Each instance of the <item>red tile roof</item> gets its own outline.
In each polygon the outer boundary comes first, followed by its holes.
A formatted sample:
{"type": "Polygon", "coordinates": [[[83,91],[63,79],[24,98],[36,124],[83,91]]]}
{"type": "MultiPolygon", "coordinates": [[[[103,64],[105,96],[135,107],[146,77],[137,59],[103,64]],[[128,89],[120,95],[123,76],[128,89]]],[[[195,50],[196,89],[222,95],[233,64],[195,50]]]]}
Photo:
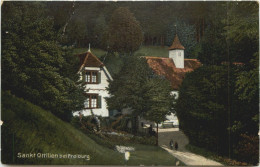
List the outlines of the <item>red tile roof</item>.
{"type": "Polygon", "coordinates": [[[88,51],[88,52],[77,55],[75,56],[78,56],[80,60],[80,67],[79,71],[81,71],[83,67],[103,67],[104,65],[95,55],[88,51]]]}
{"type": "Polygon", "coordinates": [[[179,49],[184,50],[185,49],[184,46],[180,43],[177,33],[172,44],[169,48],[169,50],[179,49]]]}
{"type": "Polygon", "coordinates": [[[173,89],[177,90],[181,84],[183,79],[184,79],[186,73],[189,72],[193,71],[195,69],[201,66],[201,63],[196,59],[184,59],[184,68],[176,68],[176,67],[172,59],[170,58],[152,57],[146,57],[148,63],[150,67],[154,70],[156,74],[161,75],[163,75],[166,79],[170,81],[173,89]]]}

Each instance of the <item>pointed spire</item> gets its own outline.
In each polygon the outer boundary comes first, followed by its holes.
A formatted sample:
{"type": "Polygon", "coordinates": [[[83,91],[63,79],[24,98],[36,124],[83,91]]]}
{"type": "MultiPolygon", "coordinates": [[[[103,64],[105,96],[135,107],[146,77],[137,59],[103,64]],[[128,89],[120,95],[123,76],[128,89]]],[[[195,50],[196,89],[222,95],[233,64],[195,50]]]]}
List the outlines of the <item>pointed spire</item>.
{"type": "Polygon", "coordinates": [[[181,44],[177,34],[176,32],[176,35],[172,44],[169,48],[169,50],[173,50],[178,49],[184,50],[185,49],[183,45],[181,44]]]}
{"type": "Polygon", "coordinates": [[[90,48],[90,44],[89,42],[89,47],[88,52],[91,52],[90,48]]]}

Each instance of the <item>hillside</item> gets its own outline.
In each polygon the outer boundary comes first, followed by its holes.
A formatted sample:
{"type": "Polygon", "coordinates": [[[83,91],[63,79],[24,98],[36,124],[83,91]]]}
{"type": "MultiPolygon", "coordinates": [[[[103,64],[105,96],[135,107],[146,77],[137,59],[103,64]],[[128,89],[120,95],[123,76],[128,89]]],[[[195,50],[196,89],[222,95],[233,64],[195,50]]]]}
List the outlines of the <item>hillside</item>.
{"type": "Polygon", "coordinates": [[[122,156],[118,153],[112,150],[103,147],[99,145],[82,133],[73,127],[68,123],[64,122],[53,115],[37,106],[34,105],[29,102],[4,92],[2,95],[2,118],[3,122],[2,131],[2,162],[10,164],[121,164],[124,162],[122,156]],[[17,158],[18,153],[46,153],[69,154],[77,154],[90,155],[90,159],[88,162],[84,159],[34,159],[36,158],[27,159],[17,158]]]}
{"type": "Polygon", "coordinates": [[[135,54],[141,54],[145,56],[154,57],[168,57],[169,55],[169,53],[168,46],[160,47],[162,46],[142,46],[140,49],[135,52],[135,54]]]}
{"type": "MultiPolygon", "coordinates": [[[[2,118],[3,122],[2,129],[2,163],[7,164],[46,164],[44,165],[53,164],[71,164],[78,165],[82,164],[101,165],[122,165],[125,163],[124,159],[124,155],[103,145],[98,144],[86,135],[73,127],[68,123],[64,122],[53,115],[37,106],[36,106],[25,100],[16,97],[8,92],[2,92],[2,118]],[[90,155],[90,160],[80,158],[76,159],[70,158],[72,159],[65,158],[61,159],[57,158],[18,158],[19,153],[42,153],[63,154],[61,155],[69,154],[76,155],[74,154],[86,155],[90,155]]],[[[137,149],[131,155],[131,157],[128,163],[130,165],[175,165],[177,160],[171,156],[165,151],[158,147],[143,145],[134,145],[137,149]]]]}
{"type": "MultiPolygon", "coordinates": [[[[170,55],[168,55],[169,53],[168,46],[160,47],[162,46],[142,46],[140,49],[135,52],[135,54],[142,54],[143,56],[156,57],[167,57],[170,55]]],[[[92,48],[91,47],[91,52],[96,56],[99,58],[105,55],[106,53],[106,51],[100,49],[92,48]]],[[[73,50],[73,54],[77,54],[86,52],[89,49],[87,48],[76,48],[74,49],[73,50]]]]}

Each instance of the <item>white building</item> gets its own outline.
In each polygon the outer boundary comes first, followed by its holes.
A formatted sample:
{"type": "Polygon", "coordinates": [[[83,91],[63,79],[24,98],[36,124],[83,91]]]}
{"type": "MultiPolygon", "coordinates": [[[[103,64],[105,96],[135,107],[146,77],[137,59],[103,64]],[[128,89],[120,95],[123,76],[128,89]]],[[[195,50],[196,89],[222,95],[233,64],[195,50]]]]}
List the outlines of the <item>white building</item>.
{"type": "MultiPolygon", "coordinates": [[[[173,96],[174,94],[177,99],[178,97],[178,90],[184,78],[186,73],[192,71],[197,68],[201,66],[201,63],[196,59],[185,59],[184,56],[184,52],[185,48],[184,47],[181,43],[177,35],[176,35],[172,44],[169,48],[169,56],[168,58],[156,57],[146,57],[148,63],[150,67],[154,70],[157,75],[163,75],[166,79],[170,81],[172,86],[173,91],[171,93],[173,96]]],[[[167,121],[173,123],[174,125],[178,125],[178,119],[176,115],[175,114],[171,114],[166,117],[167,121]]]]}
{"type": "Polygon", "coordinates": [[[85,88],[85,93],[86,99],[84,103],[84,107],[85,106],[83,110],[78,112],[75,112],[74,115],[79,115],[80,112],[83,116],[87,116],[92,115],[92,111],[95,116],[109,117],[109,113],[106,102],[105,97],[109,97],[108,90],[107,92],[106,87],[108,87],[108,80],[113,80],[110,74],[104,64],[93,54],[89,51],[87,52],[82,54],[76,55],[79,57],[81,66],[80,67],[78,72],[80,73],[80,80],[82,80],[85,88]]]}

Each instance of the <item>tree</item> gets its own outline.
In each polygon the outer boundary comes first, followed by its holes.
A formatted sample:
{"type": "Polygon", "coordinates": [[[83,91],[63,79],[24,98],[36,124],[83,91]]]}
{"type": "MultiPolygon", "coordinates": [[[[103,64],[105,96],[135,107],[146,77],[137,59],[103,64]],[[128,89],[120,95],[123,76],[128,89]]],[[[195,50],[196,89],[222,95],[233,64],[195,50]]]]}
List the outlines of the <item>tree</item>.
{"type": "Polygon", "coordinates": [[[147,63],[145,58],[137,57],[127,56],[124,61],[125,62],[123,67],[119,73],[115,75],[114,80],[110,81],[108,89],[107,89],[111,95],[111,97],[107,98],[107,101],[109,109],[114,109],[121,110],[127,108],[131,108],[133,112],[132,111],[133,123],[133,130],[137,131],[137,117],[139,116],[158,123],[164,120],[165,115],[170,111],[171,107],[170,102],[171,104],[170,92],[171,90],[169,82],[155,75],[152,70],[147,63]]]}
{"type": "MultiPolygon", "coordinates": [[[[225,24],[220,20],[224,17],[226,17],[226,13],[220,8],[220,11],[212,11],[212,16],[208,19],[209,21],[208,25],[205,29],[204,37],[202,39],[200,43],[200,50],[198,54],[198,58],[201,63],[205,65],[220,65],[223,61],[228,61],[227,56],[227,46],[225,36],[223,36],[224,30],[224,28],[225,24]]],[[[222,5],[216,4],[220,7],[222,5]]]]}
{"type": "Polygon", "coordinates": [[[258,24],[259,17],[258,13],[259,5],[255,2],[242,2],[238,3],[226,3],[226,7],[229,11],[229,14],[227,18],[222,21],[228,23],[224,28],[226,37],[235,47],[233,54],[238,55],[236,60],[240,62],[244,63],[244,71],[238,73],[237,77],[236,88],[236,92],[241,100],[253,101],[258,98],[258,91],[259,91],[258,87],[259,79],[258,81],[259,65],[259,36],[258,38],[259,30],[259,22],[258,24]]]}
{"type": "Polygon", "coordinates": [[[128,9],[123,7],[119,7],[119,8],[115,10],[111,17],[108,30],[109,38],[109,46],[111,50],[116,52],[123,53],[132,53],[137,50],[140,46],[143,40],[143,36],[140,24],[139,23],[128,9]]]}
{"type": "Polygon", "coordinates": [[[223,7],[220,11],[216,11],[211,15],[210,20],[201,44],[201,49],[198,55],[198,59],[203,63],[203,67],[187,75],[180,90],[180,94],[176,108],[181,127],[190,138],[191,143],[214,151],[220,154],[227,155],[231,158],[235,158],[253,164],[257,164],[258,154],[258,146],[253,143],[258,143],[257,139],[259,114],[259,104],[258,56],[258,4],[255,2],[227,2],[219,4],[223,7]],[[192,129],[195,124],[199,125],[199,129],[192,129]],[[250,146],[251,152],[246,148],[250,146]],[[222,9],[226,12],[219,13],[222,9]],[[224,63],[225,61],[227,65],[220,65],[224,63]],[[210,131],[214,131],[213,135],[210,131]]]}
{"type": "Polygon", "coordinates": [[[86,22],[82,21],[79,19],[73,19],[75,20],[71,20],[67,27],[65,34],[66,40],[65,39],[61,39],[63,40],[62,42],[66,44],[70,45],[74,44],[76,47],[80,47],[85,46],[88,44],[84,43],[84,40],[88,34],[87,28],[86,26],[86,22]]]}
{"type": "Polygon", "coordinates": [[[108,32],[107,32],[108,27],[106,22],[105,17],[103,14],[100,14],[96,20],[95,25],[94,31],[95,39],[96,46],[97,46],[104,49],[105,50],[107,50],[108,45],[108,41],[107,37],[108,32]]]}
{"type": "Polygon", "coordinates": [[[221,27],[218,26],[213,28],[211,27],[206,29],[204,37],[201,42],[200,46],[200,50],[198,54],[198,59],[202,64],[207,65],[220,65],[222,62],[227,61],[227,51],[225,38],[220,34],[224,31],[221,32],[221,27]]]}
{"type": "MultiPolygon", "coordinates": [[[[212,66],[203,66],[193,72],[189,73],[186,75],[179,92],[179,97],[176,104],[176,109],[180,124],[180,127],[189,138],[191,144],[208,149],[222,155],[230,155],[230,158],[238,158],[239,153],[238,144],[239,142],[243,141],[243,136],[240,134],[244,134],[256,136],[258,132],[258,123],[252,119],[258,114],[258,100],[251,102],[240,99],[238,95],[235,94],[235,85],[237,81],[236,74],[244,70],[242,66],[233,66],[228,69],[228,65],[216,66],[210,65],[212,66]]],[[[255,159],[256,154],[251,158],[255,159]]],[[[251,161],[249,158],[247,162],[251,161]]]]}
{"type": "Polygon", "coordinates": [[[191,58],[193,57],[192,52],[193,49],[196,45],[197,44],[196,39],[196,31],[195,26],[187,24],[188,23],[182,22],[178,20],[178,21],[175,22],[169,25],[171,26],[168,27],[167,36],[167,45],[170,46],[171,46],[174,38],[177,32],[179,38],[182,44],[185,48],[185,57],[187,58],[191,58]]]}
{"type": "Polygon", "coordinates": [[[158,76],[155,76],[148,80],[148,81],[145,86],[146,86],[146,93],[144,94],[144,98],[147,99],[147,104],[146,104],[148,107],[147,111],[144,116],[145,119],[155,122],[157,125],[157,140],[156,144],[158,145],[158,124],[162,122],[166,119],[165,116],[169,114],[170,114],[174,99],[172,95],[171,97],[170,90],[171,92],[171,86],[169,82],[163,78],[158,76]]]}
{"type": "Polygon", "coordinates": [[[3,10],[2,39],[3,43],[2,48],[2,88],[5,90],[11,90],[11,92],[17,96],[22,97],[43,108],[50,111],[57,116],[64,120],[68,121],[72,116],[72,111],[81,109],[83,107],[84,97],[82,94],[82,89],[76,82],[78,78],[76,71],[73,75],[70,70],[76,67],[76,59],[70,58],[71,54],[59,45],[56,40],[57,36],[53,30],[53,20],[46,16],[44,3],[38,2],[5,2],[3,5],[3,10]]]}

